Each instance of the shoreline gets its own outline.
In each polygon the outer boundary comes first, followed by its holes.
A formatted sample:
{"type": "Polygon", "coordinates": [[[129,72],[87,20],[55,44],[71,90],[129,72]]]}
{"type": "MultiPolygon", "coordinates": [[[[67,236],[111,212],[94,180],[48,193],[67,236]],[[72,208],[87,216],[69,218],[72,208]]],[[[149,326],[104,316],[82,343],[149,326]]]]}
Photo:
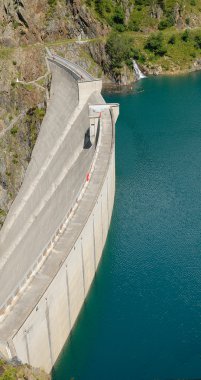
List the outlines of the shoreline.
{"type": "MultiPolygon", "coordinates": [[[[133,81],[126,84],[121,84],[106,80],[105,82],[103,78],[103,89],[102,91],[103,95],[108,93],[127,94],[132,91],[135,87],[135,84],[139,82],[138,80],[133,80],[133,81]]],[[[147,77],[151,76],[158,77],[174,77],[183,76],[201,71],[201,66],[189,69],[185,69],[173,71],[167,71],[165,72],[163,71],[157,74],[145,72],[147,77]]]]}

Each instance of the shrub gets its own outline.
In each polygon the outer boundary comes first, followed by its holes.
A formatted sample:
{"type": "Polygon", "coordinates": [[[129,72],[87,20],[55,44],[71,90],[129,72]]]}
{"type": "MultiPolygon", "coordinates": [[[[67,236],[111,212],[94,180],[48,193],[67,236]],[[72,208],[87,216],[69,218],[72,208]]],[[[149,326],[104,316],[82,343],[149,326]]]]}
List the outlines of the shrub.
{"type": "Polygon", "coordinates": [[[115,27],[116,31],[121,33],[125,31],[126,29],[125,25],[121,24],[116,24],[115,27]]]}
{"type": "Polygon", "coordinates": [[[128,25],[129,30],[133,31],[137,31],[136,32],[140,30],[140,28],[139,21],[134,20],[130,20],[129,24],[128,25]]]}
{"type": "Polygon", "coordinates": [[[1,209],[0,210],[0,217],[4,217],[6,214],[5,210],[1,209]]]}
{"type": "Polygon", "coordinates": [[[13,136],[14,135],[18,132],[18,128],[17,127],[13,127],[10,132],[13,136]]]}
{"type": "Polygon", "coordinates": [[[177,36],[173,35],[169,38],[168,43],[169,44],[174,45],[176,42],[176,37],[177,36]]]}
{"type": "Polygon", "coordinates": [[[199,49],[201,49],[201,35],[196,35],[194,38],[195,43],[195,47],[199,49]]]}
{"type": "Polygon", "coordinates": [[[57,0],[48,0],[48,5],[51,7],[55,7],[57,4],[57,0]]]}
{"type": "MultiPolygon", "coordinates": [[[[95,0],[94,3],[96,12],[103,18],[113,27],[117,27],[120,31],[124,31],[126,27],[122,28],[122,24],[124,27],[125,13],[120,1],[120,4],[117,3],[110,0],[95,0]]],[[[88,3],[89,5],[89,0],[88,3]]],[[[91,6],[91,1],[90,4],[91,6]]]]}
{"type": "Polygon", "coordinates": [[[57,5],[57,0],[48,0],[48,4],[49,8],[47,13],[47,17],[51,17],[49,18],[53,17],[53,14],[57,5]]]}
{"type": "Polygon", "coordinates": [[[35,112],[37,117],[41,120],[44,118],[45,114],[46,113],[44,108],[36,108],[35,112]]]}
{"type": "Polygon", "coordinates": [[[103,1],[96,0],[95,5],[95,7],[96,11],[100,14],[100,16],[104,17],[105,12],[107,13],[111,13],[112,9],[112,4],[107,0],[101,0],[103,1]]]}
{"type": "Polygon", "coordinates": [[[188,25],[189,27],[190,23],[190,18],[188,16],[185,21],[186,21],[186,25],[188,25]]]}
{"type": "Polygon", "coordinates": [[[125,15],[123,10],[122,7],[118,6],[120,7],[116,7],[115,10],[113,18],[114,23],[119,24],[124,24],[124,21],[125,15]]]}
{"type": "Polygon", "coordinates": [[[9,368],[6,368],[2,376],[1,375],[1,380],[16,380],[16,376],[17,378],[16,374],[17,370],[16,372],[16,368],[11,367],[7,367],[9,368]]]}
{"type": "Polygon", "coordinates": [[[190,55],[192,58],[196,58],[196,53],[195,52],[191,52],[190,55]]]}
{"type": "Polygon", "coordinates": [[[135,4],[141,6],[151,5],[150,4],[150,0],[135,0],[135,4]]]}
{"type": "Polygon", "coordinates": [[[133,50],[133,54],[132,58],[142,63],[144,63],[146,60],[145,56],[143,55],[139,49],[134,48],[133,50]]]}
{"type": "Polygon", "coordinates": [[[166,54],[167,50],[165,46],[164,47],[164,42],[163,37],[161,33],[157,33],[159,34],[152,34],[148,39],[145,45],[145,49],[146,49],[152,52],[156,55],[162,56],[166,54]]]}
{"type": "Polygon", "coordinates": [[[187,30],[186,29],[182,35],[181,34],[181,38],[184,42],[188,42],[190,39],[190,32],[187,30]]]}
{"type": "Polygon", "coordinates": [[[160,30],[163,30],[170,27],[174,25],[174,18],[171,16],[163,20],[161,20],[158,26],[159,31],[160,30]]]}

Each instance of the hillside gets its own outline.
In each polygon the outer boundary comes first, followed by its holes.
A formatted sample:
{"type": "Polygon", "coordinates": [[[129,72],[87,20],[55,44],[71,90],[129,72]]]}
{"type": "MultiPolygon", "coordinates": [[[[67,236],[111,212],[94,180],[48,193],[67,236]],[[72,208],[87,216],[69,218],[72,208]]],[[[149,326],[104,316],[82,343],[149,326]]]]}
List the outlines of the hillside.
{"type": "Polygon", "coordinates": [[[127,30],[139,32],[138,31],[147,33],[154,30],[163,30],[174,26],[179,29],[183,29],[187,27],[193,28],[196,27],[201,26],[201,4],[200,0],[177,0],[179,1],[171,0],[120,0],[122,1],[114,0],[86,0],[86,2],[100,20],[103,20],[113,28],[121,32],[127,30]]]}
{"type": "Polygon", "coordinates": [[[1,35],[0,44],[4,46],[16,46],[28,44],[32,44],[38,42],[51,41],[60,38],[69,38],[76,37],[81,32],[90,37],[94,37],[97,35],[104,35],[105,28],[101,22],[95,22],[88,9],[78,1],[52,0],[42,0],[38,1],[32,0],[2,0],[0,7],[0,27],[1,35]]]}
{"type": "Polygon", "coordinates": [[[105,23],[110,27],[113,32],[106,47],[106,51],[109,57],[109,68],[116,80],[121,82],[121,78],[122,68],[126,65],[131,67],[131,62],[132,58],[136,59],[147,74],[172,73],[195,70],[201,67],[201,0],[127,0],[117,1],[105,0],[101,1],[93,0],[87,0],[86,2],[97,19],[105,23]]]}

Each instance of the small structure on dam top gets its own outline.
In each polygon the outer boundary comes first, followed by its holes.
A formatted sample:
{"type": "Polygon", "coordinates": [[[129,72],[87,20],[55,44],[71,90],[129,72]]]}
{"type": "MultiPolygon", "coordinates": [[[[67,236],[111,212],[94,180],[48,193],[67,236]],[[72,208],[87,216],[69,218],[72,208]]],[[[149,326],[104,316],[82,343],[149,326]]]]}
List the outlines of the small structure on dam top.
{"type": "Polygon", "coordinates": [[[119,110],[118,104],[106,105],[101,95],[102,82],[94,78],[78,66],[56,55],[49,55],[47,60],[52,76],[51,92],[47,110],[22,186],[10,210],[0,234],[0,355],[7,358],[17,357],[21,362],[44,368],[48,373],[54,364],[75,322],[91,284],[104,248],[112,213],[115,190],[115,124],[119,110]]]}

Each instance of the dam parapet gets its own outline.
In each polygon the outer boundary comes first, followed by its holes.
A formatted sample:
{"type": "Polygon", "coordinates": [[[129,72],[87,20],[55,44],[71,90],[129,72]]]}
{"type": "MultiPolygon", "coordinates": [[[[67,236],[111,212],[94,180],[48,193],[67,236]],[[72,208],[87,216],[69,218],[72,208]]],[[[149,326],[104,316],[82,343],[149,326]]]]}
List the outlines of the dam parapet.
{"type": "Polygon", "coordinates": [[[115,161],[114,150],[115,123],[118,113],[118,104],[106,105],[101,95],[102,82],[94,78],[83,69],[60,57],[52,55],[47,58],[52,77],[52,82],[47,111],[21,188],[10,210],[0,234],[0,353],[9,359],[15,356],[24,363],[43,368],[49,372],[54,364],[74,324],[85,299],[100,260],[108,232],[113,206],[115,190],[115,161]]]}

